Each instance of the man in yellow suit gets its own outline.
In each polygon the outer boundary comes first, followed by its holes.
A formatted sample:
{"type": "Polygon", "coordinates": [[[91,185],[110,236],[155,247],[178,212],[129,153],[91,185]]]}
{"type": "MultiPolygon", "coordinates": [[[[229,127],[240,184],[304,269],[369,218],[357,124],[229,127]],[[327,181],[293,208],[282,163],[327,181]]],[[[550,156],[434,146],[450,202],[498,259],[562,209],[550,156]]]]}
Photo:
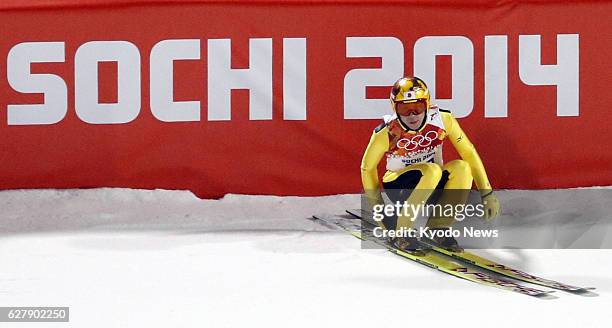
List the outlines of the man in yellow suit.
{"type": "MultiPolygon", "coordinates": [[[[405,202],[409,205],[425,204],[436,190],[442,190],[437,203],[464,204],[474,181],[480,193],[485,217],[489,221],[498,215],[500,208],[499,202],[493,191],[482,162],[476,150],[461,128],[458,122],[449,111],[431,104],[429,91],[425,83],[417,77],[404,77],[395,82],[390,93],[391,104],[395,114],[384,117],[384,122],[374,129],[361,163],[361,177],[364,190],[371,206],[384,204],[379,187],[378,164],[386,154],[386,172],[382,180],[383,186],[389,198],[394,202],[405,202]],[[462,158],[444,164],[442,158],[442,144],[448,138],[462,158]]],[[[380,222],[383,228],[397,231],[410,229],[415,218],[408,210],[398,215],[387,217],[380,222]]],[[[416,237],[404,236],[390,239],[394,246],[407,251],[419,251],[421,248],[416,237]]],[[[429,218],[427,228],[449,230],[455,218],[437,215],[429,218]]],[[[454,238],[446,236],[433,241],[441,246],[456,251],[461,250],[454,238]]]]}

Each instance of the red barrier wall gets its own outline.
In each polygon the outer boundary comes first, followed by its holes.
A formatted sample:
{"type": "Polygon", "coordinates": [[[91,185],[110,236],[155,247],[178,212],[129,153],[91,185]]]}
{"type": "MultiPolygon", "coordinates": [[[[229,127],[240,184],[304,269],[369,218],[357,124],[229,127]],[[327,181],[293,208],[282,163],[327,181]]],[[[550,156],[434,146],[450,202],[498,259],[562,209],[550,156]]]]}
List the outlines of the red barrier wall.
{"type": "MultiPolygon", "coordinates": [[[[448,55],[437,55],[435,81],[438,98],[454,98],[462,82],[473,80],[472,111],[459,122],[477,147],[495,188],[553,188],[612,184],[612,153],[608,152],[607,129],[612,112],[610,57],[612,46],[609,2],[532,2],[510,1],[498,5],[496,1],[456,2],[278,1],[239,2],[235,1],[124,1],[63,1],[59,2],[41,1],[8,1],[0,6],[0,109],[0,188],[62,188],[106,186],[142,188],[189,189],[204,197],[216,197],[228,193],[311,195],[356,192],[360,190],[359,163],[370,134],[380,120],[346,118],[344,95],[356,93],[345,89],[345,77],[356,68],[381,68],[381,58],[347,58],[347,40],[354,37],[393,37],[403,45],[405,74],[412,74],[416,41],[429,37],[459,36],[474,49],[471,74],[456,76],[458,84],[451,83],[452,71],[459,68],[448,55]],[[140,107],[136,117],[123,124],[92,124],[80,117],[74,104],[80,90],[75,79],[75,58],[78,48],[91,41],[126,41],[134,45],[140,56],[140,107]],[[249,120],[249,92],[233,90],[230,120],[211,120],[208,105],[209,79],[208,50],[210,39],[230,39],[232,68],[249,68],[249,39],[272,39],[272,118],[249,120]],[[19,92],[10,81],[10,51],[23,42],[62,42],[65,55],[64,61],[31,64],[32,74],[53,74],[65,82],[66,116],[54,124],[11,124],[8,106],[43,103],[45,98],[41,92],[19,92]],[[152,114],[150,91],[151,49],[160,41],[173,39],[200,40],[200,59],[174,61],[174,101],[200,101],[200,120],[165,123],[152,114]],[[557,75],[566,96],[579,89],[577,112],[572,112],[573,107],[557,104],[557,85],[527,85],[519,69],[520,36],[541,35],[541,62],[545,65],[557,65],[558,36],[576,39],[579,52],[577,81],[567,81],[567,75],[557,75]],[[284,71],[284,38],[306,39],[306,119],[285,120],[283,80],[292,73],[284,71]],[[507,78],[501,78],[485,70],[486,36],[506,36],[507,78]],[[492,105],[485,114],[485,76],[491,78],[488,88],[507,80],[507,114],[502,118],[492,105]]],[[[118,63],[101,61],[98,65],[98,102],[112,104],[119,100],[118,63]]],[[[368,98],[387,98],[388,86],[367,88],[368,98]]],[[[455,155],[449,142],[444,150],[447,159],[455,155]]]]}

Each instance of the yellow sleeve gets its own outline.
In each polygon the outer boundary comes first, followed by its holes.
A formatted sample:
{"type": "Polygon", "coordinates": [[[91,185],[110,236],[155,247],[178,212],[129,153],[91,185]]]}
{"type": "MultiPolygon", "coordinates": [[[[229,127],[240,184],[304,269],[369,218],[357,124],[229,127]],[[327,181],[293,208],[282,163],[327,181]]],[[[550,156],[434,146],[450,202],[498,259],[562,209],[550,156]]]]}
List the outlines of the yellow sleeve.
{"type": "Polygon", "coordinates": [[[447,136],[463,160],[465,160],[470,166],[474,180],[481,194],[482,195],[492,190],[492,188],[489,181],[482,161],[475,148],[461,128],[457,120],[453,117],[451,113],[441,112],[441,114],[448,136],[447,136]]]}
{"type": "Polygon", "coordinates": [[[363,187],[371,206],[383,203],[379,188],[378,169],[377,171],[378,165],[384,155],[388,150],[389,146],[388,127],[385,125],[381,125],[374,130],[364,154],[361,163],[361,178],[363,187]]]}

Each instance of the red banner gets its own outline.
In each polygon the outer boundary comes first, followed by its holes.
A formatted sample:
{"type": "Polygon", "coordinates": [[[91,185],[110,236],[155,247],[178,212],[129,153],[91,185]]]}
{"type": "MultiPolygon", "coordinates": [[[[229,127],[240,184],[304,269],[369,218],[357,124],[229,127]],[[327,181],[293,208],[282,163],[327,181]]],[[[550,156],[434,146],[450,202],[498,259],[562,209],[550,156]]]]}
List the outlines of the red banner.
{"type": "MultiPolygon", "coordinates": [[[[203,197],[216,197],[227,193],[313,195],[356,192],[360,191],[360,160],[373,128],[391,111],[388,101],[389,86],[402,75],[418,75],[428,83],[439,106],[453,111],[480,154],[494,188],[555,188],[612,184],[612,157],[604,134],[612,117],[611,76],[607,59],[612,55],[610,12],[612,4],[604,2],[450,2],[417,1],[397,2],[335,1],[283,2],[193,1],[186,2],[126,1],[66,1],[59,2],[31,1],[27,3],[10,1],[0,6],[0,57],[2,61],[0,132],[0,188],[63,188],[107,186],[141,188],[188,189],[203,197]]],[[[457,156],[448,142],[444,158],[457,156]]]]}

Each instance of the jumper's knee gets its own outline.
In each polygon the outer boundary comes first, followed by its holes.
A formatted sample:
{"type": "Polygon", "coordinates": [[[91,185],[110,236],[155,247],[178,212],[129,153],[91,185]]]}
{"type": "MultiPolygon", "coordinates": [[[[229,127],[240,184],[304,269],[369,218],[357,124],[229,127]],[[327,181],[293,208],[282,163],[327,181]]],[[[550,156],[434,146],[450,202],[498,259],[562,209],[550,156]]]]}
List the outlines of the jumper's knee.
{"type": "Polygon", "coordinates": [[[433,189],[436,187],[442,176],[442,168],[438,164],[432,163],[424,163],[418,165],[422,166],[418,169],[421,171],[422,175],[421,181],[419,182],[418,187],[425,189],[425,188],[429,189],[433,189]]]}
{"type": "Polygon", "coordinates": [[[470,189],[472,185],[473,178],[470,166],[466,161],[462,160],[453,160],[444,166],[445,170],[449,172],[449,180],[446,186],[450,188],[465,189],[470,189]]]}

